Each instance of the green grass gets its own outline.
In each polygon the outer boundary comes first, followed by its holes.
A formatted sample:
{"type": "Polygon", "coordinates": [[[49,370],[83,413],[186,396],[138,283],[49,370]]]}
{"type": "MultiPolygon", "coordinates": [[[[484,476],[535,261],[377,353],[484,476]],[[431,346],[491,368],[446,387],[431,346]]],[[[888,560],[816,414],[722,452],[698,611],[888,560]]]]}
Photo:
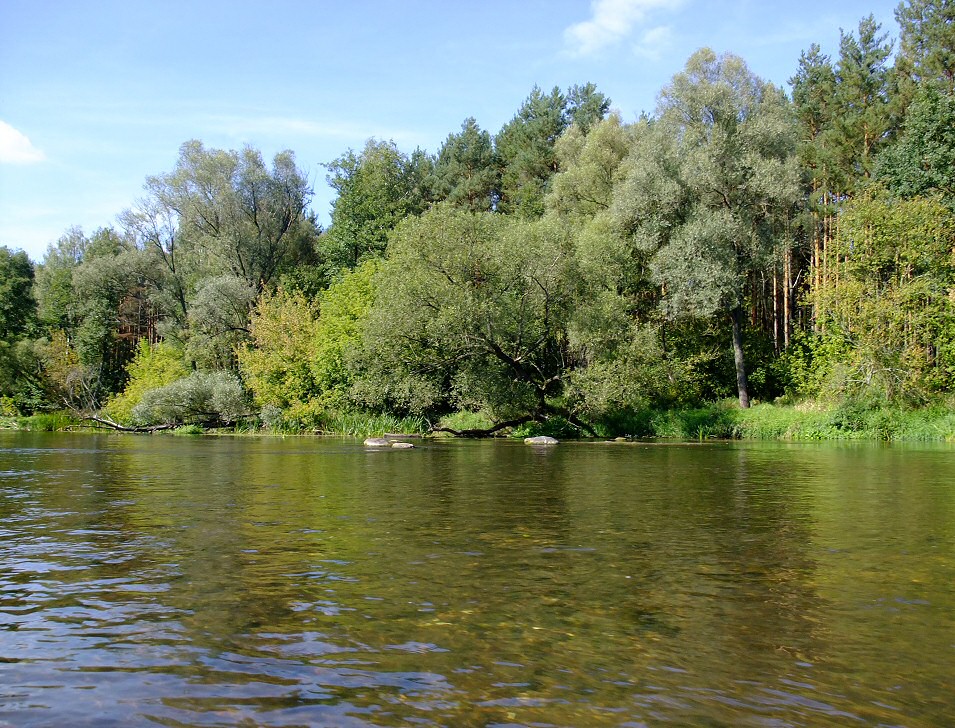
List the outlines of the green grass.
{"type": "Polygon", "coordinates": [[[44,413],[23,417],[15,418],[15,428],[20,430],[43,432],[49,432],[65,430],[82,425],[77,419],[65,413],[44,413]]]}
{"type": "Polygon", "coordinates": [[[408,433],[425,434],[429,429],[424,419],[419,417],[406,417],[402,418],[385,414],[363,413],[347,413],[327,417],[322,420],[320,431],[325,434],[334,434],[346,436],[363,437],[382,435],[386,433],[408,433]]]}
{"type": "Polygon", "coordinates": [[[205,430],[202,426],[194,424],[189,424],[178,427],[171,431],[171,435],[179,436],[200,435],[205,434],[205,430]]]}
{"type": "Polygon", "coordinates": [[[942,402],[919,410],[871,402],[850,401],[825,407],[812,404],[784,405],[760,404],[743,411],[731,399],[699,408],[658,411],[640,414],[631,421],[644,426],[636,431],[632,428],[608,433],[632,436],[694,440],[710,438],[768,440],[863,440],[886,441],[955,441],[955,408],[942,402]]]}
{"type": "Polygon", "coordinates": [[[438,423],[438,428],[445,428],[457,431],[489,429],[494,425],[493,420],[484,413],[462,410],[442,417],[438,423]]]}

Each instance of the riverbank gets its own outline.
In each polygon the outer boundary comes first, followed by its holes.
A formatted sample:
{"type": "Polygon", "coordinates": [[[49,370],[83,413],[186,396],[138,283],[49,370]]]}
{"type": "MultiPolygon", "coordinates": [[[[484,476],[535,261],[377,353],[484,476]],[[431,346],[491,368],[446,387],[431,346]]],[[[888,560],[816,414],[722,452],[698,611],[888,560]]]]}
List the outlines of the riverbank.
{"type": "Polygon", "coordinates": [[[847,440],[933,442],[955,442],[955,407],[942,403],[917,409],[860,402],[847,402],[839,405],[826,407],[811,403],[792,405],[759,404],[743,411],[733,401],[723,401],[698,408],[646,413],[634,424],[639,436],[663,438],[692,439],[806,440],[810,441],[847,440]]]}
{"type": "MultiPolygon", "coordinates": [[[[815,441],[848,440],[915,442],[955,442],[955,406],[941,402],[917,409],[865,402],[848,402],[830,407],[808,402],[793,405],[759,404],[743,411],[731,399],[696,408],[638,411],[601,424],[597,429],[600,436],[683,440],[722,439],[815,441]]],[[[316,434],[361,437],[382,435],[388,432],[428,433],[427,423],[418,417],[401,419],[385,415],[352,414],[335,418],[319,431],[292,427],[275,428],[244,426],[229,431],[250,434],[316,434]]],[[[22,417],[6,417],[0,420],[0,428],[33,431],[55,431],[85,429],[90,425],[64,412],[22,417]]],[[[499,436],[520,438],[531,435],[547,434],[563,438],[575,437],[578,433],[567,423],[550,421],[542,424],[531,423],[499,436]]],[[[455,424],[477,425],[485,421],[479,415],[459,414],[447,418],[455,424]]],[[[195,425],[185,425],[169,433],[183,435],[203,434],[207,430],[195,425]]]]}

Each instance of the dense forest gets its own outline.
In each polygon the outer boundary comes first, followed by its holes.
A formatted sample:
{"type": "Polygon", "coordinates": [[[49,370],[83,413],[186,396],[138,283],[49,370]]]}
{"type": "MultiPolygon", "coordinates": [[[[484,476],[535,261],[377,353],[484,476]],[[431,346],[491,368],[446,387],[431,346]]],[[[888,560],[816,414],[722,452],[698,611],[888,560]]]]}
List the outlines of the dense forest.
{"type": "Polygon", "coordinates": [[[900,37],[893,39],[869,16],[829,51],[813,44],[795,63],[788,91],[758,78],[740,57],[700,49],[660,92],[654,114],[626,122],[594,84],[532,91],[511,119],[494,135],[470,117],[433,153],[375,139],[325,165],[336,198],[327,230],[308,211],[312,191],[291,150],[267,163],[256,149],[218,150],[191,140],[182,145],[174,170],[146,178],[143,195],[111,225],[87,234],[68,230],[35,266],[24,253],[0,247],[0,401],[5,416],[63,411],[126,428],[240,425],[286,431],[345,431],[360,420],[481,435],[531,427],[591,434],[648,434],[645,415],[733,399],[739,409],[759,401],[832,407],[876,401],[911,408],[950,404],[955,391],[955,7],[947,0],[907,0],[896,11],[900,37]]]}

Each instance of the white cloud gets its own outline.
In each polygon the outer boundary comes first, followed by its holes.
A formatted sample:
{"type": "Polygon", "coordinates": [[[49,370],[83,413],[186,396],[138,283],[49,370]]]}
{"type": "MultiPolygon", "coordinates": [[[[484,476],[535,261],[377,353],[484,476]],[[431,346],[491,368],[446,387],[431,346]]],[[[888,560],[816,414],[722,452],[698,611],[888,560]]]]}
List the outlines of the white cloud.
{"type": "Polygon", "coordinates": [[[650,29],[643,33],[639,41],[634,47],[634,52],[638,55],[651,60],[659,60],[663,52],[670,44],[673,36],[672,29],[668,26],[659,26],[650,29]]]}
{"type": "Polygon", "coordinates": [[[17,164],[27,164],[39,162],[45,159],[44,153],[33,145],[26,135],[0,119],[0,163],[17,164]]]}
{"type": "Polygon", "coordinates": [[[565,38],[573,53],[581,56],[590,55],[608,46],[614,45],[630,35],[634,27],[643,22],[652,10],[674,10],[682,4],[682,0],[591,0],[592,17],[588,20],[571,26],[565,30],[565,38]]]}
{"type": "Polygon", "coordinates": [[[416,139],[416,135],[411,132],[403,130],[381,128],[346,122],[324,122],[295,118],[272,116],[263,117],[215,116],[208,121],[221,132],[237,138],[252,136],[290,137],[293,136],[350,140],[364,140],[369,138],[388,139],[398,142],[405,142],[416,139]]]}

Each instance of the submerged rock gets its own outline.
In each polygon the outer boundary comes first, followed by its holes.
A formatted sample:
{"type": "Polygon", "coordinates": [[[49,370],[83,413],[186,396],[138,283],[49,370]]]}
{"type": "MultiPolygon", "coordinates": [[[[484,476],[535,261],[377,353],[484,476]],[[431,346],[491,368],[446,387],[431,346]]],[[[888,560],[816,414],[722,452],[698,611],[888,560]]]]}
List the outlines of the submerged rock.
{"type": "Polygon", "coordinates": [[[552,437],[546,436],[537,436],[533,437],[528,437],[524,439],[524,444],[537,445],[554,445],[558,444],[558,440],[552,437]]]}
{"type": "Polygon", "coordinates": [[[369,447],[389,447],[393,444],[389,439],[385,438],[372,437],[364,440],[364,446],[369,447]]]}
{"type": "Polygon", "coordinates": [[[391,443],[391,447],[397,449],[412,449],[415,447],[413,443],[397,441],[391,443]]]}

